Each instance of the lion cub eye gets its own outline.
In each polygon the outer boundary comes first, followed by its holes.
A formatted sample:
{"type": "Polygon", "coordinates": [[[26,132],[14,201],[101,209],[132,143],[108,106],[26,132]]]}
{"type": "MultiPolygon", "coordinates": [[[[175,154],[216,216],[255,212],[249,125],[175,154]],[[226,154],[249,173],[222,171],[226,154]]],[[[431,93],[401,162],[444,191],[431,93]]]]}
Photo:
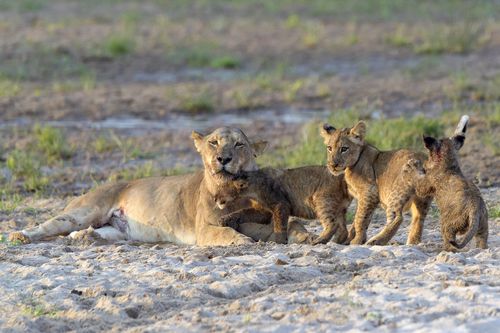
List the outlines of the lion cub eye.
{"type": "Polygon", "coordinates": [[[209,144],[212,146],[216,147],[218,144],[217,140],[211,140],[213,141],[209,141],[209,144]]]}
{"type": "Polygon", "coordinates": [[[344,153],[348,151],[349,149],[349,147],[341,147],[341,151],[340,149],[341,153],[344,153]]]}
{"type": "Polygon", "coordinates": [[[239,148],[244,146],[244,144],[240,142],[236,142],[235,145],[236,148],[239,148]]]}
{"type": "Polygon", "coordinates": [[[332,146],[327,146],[327,150],[330,152],[334,151],[333,150],[332,146]]]}

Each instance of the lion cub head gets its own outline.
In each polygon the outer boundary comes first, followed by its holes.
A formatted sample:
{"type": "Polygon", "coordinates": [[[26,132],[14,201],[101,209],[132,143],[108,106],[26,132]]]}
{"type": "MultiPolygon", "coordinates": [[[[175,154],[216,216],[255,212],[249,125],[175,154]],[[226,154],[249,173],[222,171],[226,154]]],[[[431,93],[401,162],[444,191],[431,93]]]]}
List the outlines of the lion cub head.
{"type": "Polygon", "coordinates": [[[192,132],[192,137],[196,148],[203,160],[204,167],[211,175],[216,176],[235,175],[242,171],[253,171],[258,169],[254,158],[259,154],[262,153],[268,143],[264,141],[251,142],[240,129],[227,127],[221,127],[207,135],[203,135],[195,131],[192,132]]]}
{"type": "Polygon", "coordinates": [[[461,119],[453,136],[448,138],[437,139],[433,137],[424,135],[423,138],[424,144],[429,153],[429,157],[425,164],[425,171],[459,169],[459,164],[457,154],[464,144],[468,121],[469,117],[465,115],[461,119]]]}
{"type": "Polygon", "coordinates": [[[320,130],[321,135],[324,139],[324,142],[327,147],[327,166],[331,173],[336,176],[343,174],[346,168],[352,167],[357,162],[365,144],[364,140],[366,131],[366,126],[364,122],[360,121],[353,128],[345,128],[338,130],[328,124],[323,125],[320,130]]]}
{"type": "Polygon", "coordinates": [[[238,179],[230,181],[219,187],[217,191],[214,195],[214,200],[218,208],[222,211],[226,206],[226,205],[230,203],[239,197],[249,186],[249,182],[247,178],[243,177],[236,178],[238,179]]]}

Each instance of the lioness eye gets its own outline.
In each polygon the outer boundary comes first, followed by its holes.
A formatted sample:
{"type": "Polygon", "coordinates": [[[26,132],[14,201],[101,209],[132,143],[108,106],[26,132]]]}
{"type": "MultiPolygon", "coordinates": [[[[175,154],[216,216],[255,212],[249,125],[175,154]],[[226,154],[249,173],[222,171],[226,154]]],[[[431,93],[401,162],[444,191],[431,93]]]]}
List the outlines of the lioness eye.
{"type": "Polygon", "coordinates": [[[343,153],[347,151],[348,151],[349,147],[341,147],[341,153],[343,153]]]}
{"type": "Polygon", "coordinates": [[[332,146],[327,146],[327,150],[330,152],[332,152],[333,149],[332,146]]]}
{"type": "Polygon", "coordinates": [[[218,142],[215,140],[211,140],[213,141],[209,141],[209,144],[213,146],[217,146],[218,142]]]}
{"type": "Polygon", "coordinates": [[[237,147],[242,147],[245,145],[243,143],[239,142],[238,141],[235,145],[235,147],[239,148],[237,147]]]}

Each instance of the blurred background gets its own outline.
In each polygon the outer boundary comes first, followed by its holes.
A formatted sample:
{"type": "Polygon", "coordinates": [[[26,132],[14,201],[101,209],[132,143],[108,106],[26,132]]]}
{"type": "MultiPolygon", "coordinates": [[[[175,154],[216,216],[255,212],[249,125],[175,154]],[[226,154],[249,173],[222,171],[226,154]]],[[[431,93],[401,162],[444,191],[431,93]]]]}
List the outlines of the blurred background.
{"type": "Polygon", "coordinates": [[[194,149],[189,135],[192,129],[206,132],[223,125],[239,126],[251,137],[269,140],[268,152],[259,158],[260,165],[284,167],[324,163],[325,150],[318,134],[318,124],[327,121],[338,127],[352,125],[358,118],[367,120],[370,141],[383,149],[406,147],[422,149],[421,134],[443,135],[451,134],[462,113],[471,114],[471,125],[462,155],[465,173],[483,187],[499,186],[500,173],[500,1],[318,0],[225,0],[117,1],[0,0],[0,60],[1,212],[13,211],[26,197],[48,198],[77,195],[104,181],[188,172],[201,167],[201,161],[194,149]]]}

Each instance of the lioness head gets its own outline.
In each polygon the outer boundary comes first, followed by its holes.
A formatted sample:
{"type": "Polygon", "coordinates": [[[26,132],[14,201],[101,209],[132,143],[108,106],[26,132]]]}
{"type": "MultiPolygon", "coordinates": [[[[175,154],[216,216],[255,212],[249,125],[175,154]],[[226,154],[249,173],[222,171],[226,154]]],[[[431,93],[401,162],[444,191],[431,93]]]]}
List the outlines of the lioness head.
{"type": "Polygon", "coordinates": [[[453,136],[448,138],[437,139],[430,136],[423,135],[423,141],[425,146],[429,153],[429,157],[425,164],[425,170],[440,169],[446,169],[456,167],[458,167],[458,162],[457,153],[462,147],[465,141],[465,135],[469,118],[467,115],[462,116],[453,136]]]}
{"type": "Polygon", "coordinates": [[[321,127],[320,132],[327,147],[327,167],[332,174],[336,176],[340,175],[344,172],[346,168],[351,167],[358,161],[362,149],[365,144],[364,140],[366,131],[366,126],[364,122],[360,121],[353,128],[345,128],[338,130],[329,124],[325,124],[321,127]]]}
{"type": "Polygon", "coordinates": [[[247,137],[240,129],[227,127],[221,127],[207,135],[203,135],[195,131],[192,132],[192,137],[196,148],[202,158],[205,170],[209,172],[212,176],[218,176],[223,177],[237,174],[242,171],[254,171],[258,169],[255,161],[255,157],[263,152],[267,144],[265,141],[251,142],[247,137]]]}
{"type": "Polygon", "coordinates": [[[213,197],[216,204],[219,209],[225,209],[226,205],[237,199],[248,187],[249,185],[248,179],[244,178],[240,178],[233,180],[218,188],[216,192],[213,197]]]}

